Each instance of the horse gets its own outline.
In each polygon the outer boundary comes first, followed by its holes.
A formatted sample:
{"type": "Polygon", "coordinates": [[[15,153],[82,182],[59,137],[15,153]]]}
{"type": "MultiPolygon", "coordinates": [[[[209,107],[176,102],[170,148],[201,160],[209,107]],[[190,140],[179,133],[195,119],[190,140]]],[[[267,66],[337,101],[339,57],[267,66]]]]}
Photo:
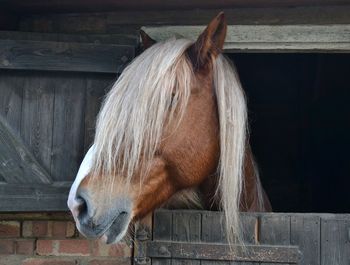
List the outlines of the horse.
{"type": "Polygon", "coordinates": [[[239,211],[271,211],[271,206],[259,178],[258,172],[249,143],[247,125],[247,110],[245,98],[237,73],[232,63],[222,54],[227,28],[224,13],[219,13],[208,25],[195,42],[185,39],[172,39],[162,42],[156,42],[143,31],[141,35],[144,51],[127,66],[105,98],[97,118],[94,142],[82,161],[78,173],[69,193],[68,204],[80,232],[88,238],[100,238],[108,244],[120,241],[127,233],[129,226],[133,223],[143,219],[159,207],[199,207],[210,210],[223,210],[228,238],[237,238],[240,234],[239,211]]]}

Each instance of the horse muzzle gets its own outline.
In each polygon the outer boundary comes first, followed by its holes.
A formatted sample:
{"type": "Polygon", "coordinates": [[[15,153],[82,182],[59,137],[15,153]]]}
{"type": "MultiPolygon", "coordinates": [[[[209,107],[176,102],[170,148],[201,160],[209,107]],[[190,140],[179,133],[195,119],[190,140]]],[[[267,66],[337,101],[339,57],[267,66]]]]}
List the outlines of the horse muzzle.
{"type": "Polygon", "coordinates": [[[123,238],[127,231],[131,220],[131,200],[125,197],[121,198],[110,199],[103,203],[95,202],[92,198],[89,192],[85,189],[81,189],[79,188],[76,194],[74,202],[70,207],[72,213],[77,224],[78,230],[85,236],[89,238],[98,238],[102,237],[104,241],[108,244],[120,241],[123,238]]]}

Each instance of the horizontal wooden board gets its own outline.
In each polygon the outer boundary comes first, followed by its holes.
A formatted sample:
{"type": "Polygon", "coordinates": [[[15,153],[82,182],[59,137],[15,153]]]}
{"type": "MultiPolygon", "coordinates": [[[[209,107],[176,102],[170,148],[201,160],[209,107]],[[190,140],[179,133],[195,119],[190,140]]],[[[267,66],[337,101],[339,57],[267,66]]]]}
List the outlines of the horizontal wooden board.
{"type": "Polygon", "coordinates": [[[126,65],[134,56],[134,46],[122,45],[77,43],[71,42],[38,41],[24,40],[0,40],[0,69],[14,69],[37,70],[66,71],[73,72],[73,71],[82,72],[109,73],[120,73],[126,65]]]}
{"type": "MultiPolygon", "coordinates": [[[[125,45],[129,45],[134,46],[138,45],[139,41],[139,35],[128,33],[130,34],[81,34],[83,33],[75,34],[51,33],[32,32],[20,31],[0,31],[0,39],[5,40],[19,40],[42,41],[65,42],[83,43],[98,44],[96,45],[102,44],[125,45]]],[[[71,25],[75,25],[80,22],[76,21],[69,20],[67,15],[62,18],[71,25]]],[[[28,17],[28,22],[31,21],[28,17]]],[[[84,25],[87,26],[88,24],[84,25]]],[[[33,30],[33,28],[30,29],[33,30]]]]}
{"type": "Polygon", "coordinates": [[[301,254],[298,247],[292,246],[259,245],[233,246],[235,250],[234,252],[228,244],[199,243],[171,242],[167,241],[154,241],[148,243],[148,253],[150,257],[161,258],[192,259],[207,260],[230,261],[253,261],[257,262],[296,263],[300,260],[301,254]]]}
{"type": "Polygon", "coordinates": [[[0,183],[0,211],[12,212],[25,211],[68,211],[67,201],[69,190],[70,183],[56,183],[53,185],[22,185],[8,184],[0,183]]]}
{"type": "Polygon", "coordinates": [[[125,42],[134,40],[138,35],[133,33],[133,29],[141,26],[180,25],[207,25],[211,19],[220,12],[224,11],[226,20],[229,25],[299,25],[303,24],[315,25],[346,24],[350,23],[350,6],[311,6],[313,7],[277,8],[255,8],[223,9],[206,9],[184,10],[180,11],[176,10],[167,10],[163,11],[153,10],[145,11],[129,10],[131,11],[120,10],[116,12],[96,13],[44,14],[39,14],[22,17],[19,23],[20,31],[57,32],[75,33],[81,35],[81,32],[88,33],[94,38],[96,32],[107,33],[108,38],[113,38],[116,44],[125,44],[125,42]],[[120,31],[126,27],[131,29],[124,33],[121,38],[120,31]]]}
{"type": "MultiPolygon", "coordinates": [[[[259,25],[255,26],[249,25],[243,25],[229,26],[224,47],[225,51],[257,51],[261,52],[266,51],[300,51],[315,52],[319,51],[342,52],[350,52],[350,25],[343,25],[259,25]]],[[[143,30],[156,40],[165,40],[171,37],[182,37],[195,40],[204,29],[204,26],[167,26],[163,27],[143,27],[143,30]]]]}

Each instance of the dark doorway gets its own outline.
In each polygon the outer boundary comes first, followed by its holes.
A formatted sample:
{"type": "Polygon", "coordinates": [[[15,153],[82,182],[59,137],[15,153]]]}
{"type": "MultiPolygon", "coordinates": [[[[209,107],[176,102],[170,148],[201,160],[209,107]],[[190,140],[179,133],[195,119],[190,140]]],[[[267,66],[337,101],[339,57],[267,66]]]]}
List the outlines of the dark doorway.
{"type": "Polygon", "coordinates": [[[236,64],[248,101],[250,129],[250,141],[260,169],[262,181],[272,202],[274,211],[301,212],[350,212],[350,58],[350,54],[251,54],[232,54],[228,55],[236,64]]]}

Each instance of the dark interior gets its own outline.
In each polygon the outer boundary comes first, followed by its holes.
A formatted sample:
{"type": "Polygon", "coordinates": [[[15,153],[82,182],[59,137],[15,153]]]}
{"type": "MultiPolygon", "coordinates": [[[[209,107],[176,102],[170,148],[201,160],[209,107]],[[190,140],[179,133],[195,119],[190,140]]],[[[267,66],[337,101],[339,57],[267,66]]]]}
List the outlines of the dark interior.
{"type": "Polygon", "coordinates": [[[350,106],[349,102],[350,94],[350,54],[252,54],[243,54],[228,55],[236,64],[242,83],[247,95],[249,114],[250,132],[250,141],[259,166],[262,182],[270,198],[274,211],[283,212],[332,212],[336,213],[349,212],[350,208],[350,160],[349,156],[350,142],[350,106]]]}

